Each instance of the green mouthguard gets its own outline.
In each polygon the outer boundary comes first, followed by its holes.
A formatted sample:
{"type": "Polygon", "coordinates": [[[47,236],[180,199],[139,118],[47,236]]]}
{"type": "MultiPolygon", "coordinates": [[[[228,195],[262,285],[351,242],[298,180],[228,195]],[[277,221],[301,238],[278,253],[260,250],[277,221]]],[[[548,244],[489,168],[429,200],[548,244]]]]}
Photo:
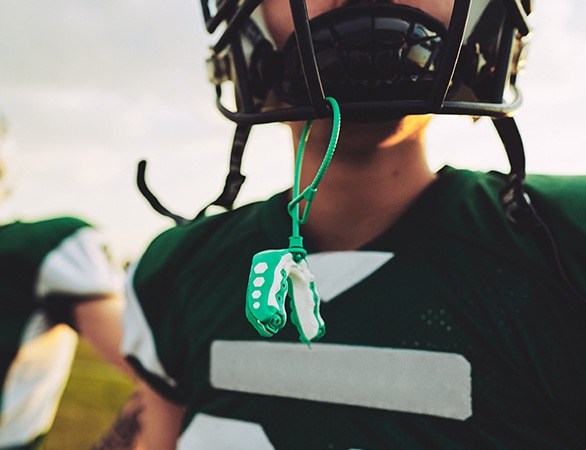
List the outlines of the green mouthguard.
{"type": "Polygon", "coordinates": [[[292,201],[288,205],[288,211],[292,219],[292,234],[289,238],[289,247],[285,249],[266,250],[255,254],[252,261],[247,290],[245,312],[248,319],[261,336],[270,337],[279,332],[286,325],[287,317],[285,299],[290,298],[292,320],[298,330],[300,340],[306,344],[319,339],[325,334],[325,324],[319,312],[320,298],[315,285],[315,278],[309,269],[306,259],[306,251],[303,246],[303,239],[300,233],[300,225],[306,223],[318,187],[331,161],[338,141],[341,119],[339,106],[335,99],[328,97],[333,114],[333,126],[329,145],[319,170],[311,184],[300,193],[299,188],[303,156],[313,121],[308,121],[305,126],[299,143],[295,167],[292,201]],[[300,218],[300,203],[303,199],[307,202],[300,218]]]}

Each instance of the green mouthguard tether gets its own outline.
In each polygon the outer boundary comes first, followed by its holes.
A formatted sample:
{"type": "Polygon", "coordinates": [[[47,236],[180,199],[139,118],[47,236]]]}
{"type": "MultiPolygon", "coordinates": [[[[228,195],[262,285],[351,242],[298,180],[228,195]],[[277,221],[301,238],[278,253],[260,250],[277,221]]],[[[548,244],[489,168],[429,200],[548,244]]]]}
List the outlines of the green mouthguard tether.
{"type": "Polygon", "coordinates": [[[287,318],[285,300],[289,296],[293,322],[298,329],[300,340],[306,344],[319,339],[325,334],[325,324],[319,312],[320,298],[315,285],[315,279],[308,266],[302,237],[300,233],[300,225],[306,223],[318,187],[332,159],[338,140],[341,122],[340,107],[335,99],[327,97],[333,113],[333,123],[330,141],[322,163],[312,183],[300,193],[300,180],[303,157],[313,121],[306,122],[298,147],[295,166],[292,201],[287,206],[292,219],[292,234],[289,238],[289,247],[285,249],[265,250],[254,255],[251,267],[246,297],[245,315],[260,335],[267,337],[273,336],[285,326],[287,318]],[[300,218],[300,203],[303,199],[307,202],[300,218]]]}

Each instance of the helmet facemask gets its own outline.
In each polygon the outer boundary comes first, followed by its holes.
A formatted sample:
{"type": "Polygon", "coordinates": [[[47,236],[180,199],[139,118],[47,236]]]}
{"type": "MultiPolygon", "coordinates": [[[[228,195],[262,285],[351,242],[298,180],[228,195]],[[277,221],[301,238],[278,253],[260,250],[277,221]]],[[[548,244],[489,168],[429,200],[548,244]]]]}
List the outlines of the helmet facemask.
{"type": "Polygon", "coordinates": [[[398,117],[411,114],[457,114],[478,116],[505,117],[520,106],[521,98],[515,86],[519,62],[515,57],[524,43],[519,25],[509,11],[519,7],[515,0],[456,0],[448,30],[438,20],[415,8],[387,3],[351,4],[330,11],[308,21],[303,1],[290,1],[296,31],[281,50],[276,50],[257,19],[260,14],[251,12],[261,1],[230,2],[226,0],[215,15],[207,20],[211,32],[221,23],[227,23],[226,29],[212,49],[210,78],[218,93],[218,108],[229,119],[241,124],[249,124],[317,118],[330,115],[324,99],[328,95],[339,99],[345,119],[362,118],[398,117]],[[234,85],[235,108],[228,108],[221,93],[228,81],[234,85]],[[227,14],[227,3],[233,3],[233,15],[227,14]],[[265,101],[275,95],[283,102],[265,101]]]}

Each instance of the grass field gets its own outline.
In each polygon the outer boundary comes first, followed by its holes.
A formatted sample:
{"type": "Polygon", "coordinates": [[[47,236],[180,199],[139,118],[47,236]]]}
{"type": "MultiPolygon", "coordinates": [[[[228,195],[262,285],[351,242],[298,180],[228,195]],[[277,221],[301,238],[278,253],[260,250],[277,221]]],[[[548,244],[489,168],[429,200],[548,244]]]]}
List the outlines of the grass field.
{"type": "Polygon", "coordinates": [[[111,424],[119,408],[132,391],[133,386],[130,380],[99,359],[95,352],[85,344],[81,343],[78,348],[71,374],[60,405],[54,425],[48,437],[44,450],[84,450],[89,448],[111,424]]]}

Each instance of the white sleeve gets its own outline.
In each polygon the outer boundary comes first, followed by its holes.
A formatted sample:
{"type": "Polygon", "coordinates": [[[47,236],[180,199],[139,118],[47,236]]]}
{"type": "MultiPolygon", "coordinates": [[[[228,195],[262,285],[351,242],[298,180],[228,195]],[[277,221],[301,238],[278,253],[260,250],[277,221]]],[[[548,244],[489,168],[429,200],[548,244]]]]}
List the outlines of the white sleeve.
{"type": "Polygon", "coordinates": [[[115,268],[109,259],[105,251],[105,242],[102,235],[96,230],[90,227],[83,227],[65,239],[54,249],[45,256],[40,268],[36,286],[36,293],[40,298],[50,294],[83,295],[96,295],[118,294],[122,292],[123,277],[121,270],[115,268]]]}

